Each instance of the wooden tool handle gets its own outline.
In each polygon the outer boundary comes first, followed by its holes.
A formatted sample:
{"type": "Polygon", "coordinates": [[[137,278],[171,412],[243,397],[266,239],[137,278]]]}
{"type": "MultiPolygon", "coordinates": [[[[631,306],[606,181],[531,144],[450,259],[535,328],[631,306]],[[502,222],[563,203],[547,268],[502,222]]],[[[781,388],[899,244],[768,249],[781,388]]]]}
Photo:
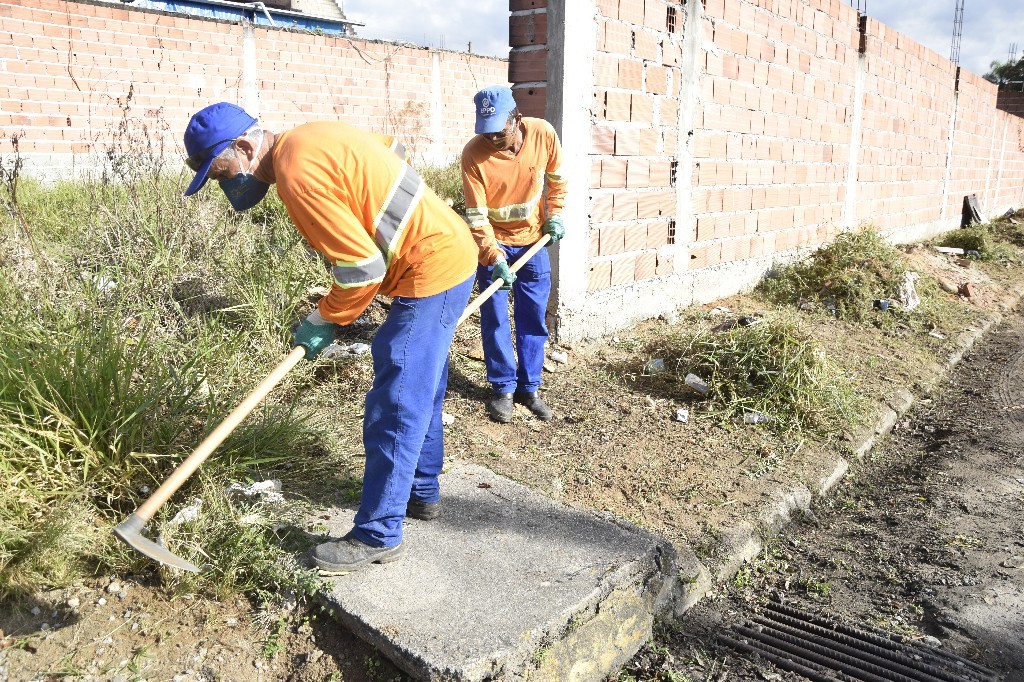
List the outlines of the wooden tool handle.
{"type": "MultiPolygon", "coordinates": [[[[504,285],[504,280],[495,280],[473,301],[469,304],[464,312],[458,320],[457,325],[461,324],[489,298],[504,285]]],[[[546,246],[550,239],[549,234],[544,234],[541,238],[514,263],[510,267],[510,271],[516,272],[542,248],[546,246]]]]}
{"type": "Polygon", "coordinates": [[[306,349],[302,346],[296,346],[248,395],[200,444],[170,475],[159,487],[139,508],[136,513],[147,524],[156,512],[204,462],[239,424],[251,412],[300,360],[305,357],[306,349]]]}

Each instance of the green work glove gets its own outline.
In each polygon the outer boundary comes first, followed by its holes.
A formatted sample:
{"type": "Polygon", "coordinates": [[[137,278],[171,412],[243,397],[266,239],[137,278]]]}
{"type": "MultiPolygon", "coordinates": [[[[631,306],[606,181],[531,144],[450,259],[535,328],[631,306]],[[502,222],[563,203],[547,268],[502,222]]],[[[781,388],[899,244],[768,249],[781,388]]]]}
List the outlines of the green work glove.
{"type": "Polygon", "coordinates": [[[499,288],[502,290],[510,290],[512,285],[516,279],[515,275],[510,269],[507,261],[499,261],[493,266],[492,277],[492,283],[499,280],[503,280],[504,284],[499,288]]]}
{"type": "Polygon", "coordinates": [[[564,236],[565,231],[561,214],[555,214],[547,219],[542,228],[542,233],[549,235],[550,239],[549,246],[556,243],[564,236]]]}
{"type": "Polygon", "coordinates": [[[305,359],[312,360],[319,356],[324,349],[332,342],[339,325],[325,320],[317,309],[306,318],[295,332],[293,346],[303,346],[306,350],[305,359]]]}

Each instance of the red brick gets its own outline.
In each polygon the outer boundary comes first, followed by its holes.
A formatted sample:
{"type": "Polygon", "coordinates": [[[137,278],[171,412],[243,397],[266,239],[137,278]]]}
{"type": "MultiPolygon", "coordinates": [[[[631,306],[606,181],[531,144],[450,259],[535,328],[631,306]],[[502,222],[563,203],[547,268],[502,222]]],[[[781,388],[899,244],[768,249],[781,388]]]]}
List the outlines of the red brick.
{"type": "Polygon", "coordinates": [[[659,59],[659,51],[660,45],[659,38],[660,34],[646,30],[635,30],[634,49],[634,55],[639,58],[648,61],[655,61],[659,59]]]}
{"type": "Polygon", "coordinates": [[[656,249],[669,243],[669,223],[664,221],[647,223],[647,234],[646,249],[656,249]]]}
{"type": "Polygon", "coordinates": [[[618,254],[625,252],[625,226],[621,225],[607,225],[599,229],[599,255],[602,256],[618,254]]]}
{"type": "Polygon", "coordinates": [[[510,11],[515,11],[544,8],[547,7],[547,0],[509,0],[509,7],[510,11]]]}
{"type": "Polygon", "coordinates": [[[675,258],[668,254],[659,253],[656,254],[656,275],[659,276],[673,274],[675,267],[674,269],[675,258]]]}
{"type": "Polygon", "coordinates": [[[626,186],[627,174],[627,163],[625,159],[621,158],[604,159],[601,166],[601,174],[600,187],[605,188],[623,188],[626,186]]]}
{"type": "Polygon", "coordinates": [[[631,59],[621,59],[618,64],[618,87],[623,89],[640,90],[643,84],[643,67],[642,62],[631,59]]]}
{"type": "Polygon", "coordinates": [[[610,193],[597,194],[592,198],[590,208],[590,214],[591,222],[596,223],[606,222],[613,219],[613,202],[614,196],[610,193]]]}
{"type": "Polygon", "coordinates": [[[607,120],[620,121],[630,121],[631,99],[630,92],[607,91],[605,101],[605,117],[607,120]]]}
{"type": "Polygon", "coordinates": [[[619,55],[629,55],[631,52],[633,32],[628,25],[615,21],[605,21],[605,36],[604,51],[619,55]]]}
{"type": "Polygon", "coordinates": [[[637,201],[638,205],[638,218],[672,217],[675,213],[675,194],[672,192],[665,192],[647,192],[640,194],[637,201]]]}
{"type": "Polygon", "coordinates": [[[636,256],[629,255],[612,261],[611,285],[614,286],[633,283],[635,280],[635,270],[636,256]]]}
{"type": "Polygon", "coordinates": [[[509,20],[509,45],[514,48],[529,45],[547,44],[547,13],[534,13],[522,15],[510,15],[509,20]]]}
{"type": "Polygon", "coordinates": [[[668,91],[668,77],[669,71],[666,67],[649,65],[646,70],[646,76],[645,83],[647,92],[655,94],[666,94],[668,91]]]}
{"type": "Polygon", "coordinates": [[[609,55],[599,53],[595,55],[594,68],[594,82],[595,86],[604,87],[617,87],[619,80],[619,68],[620,60],[609,55]]]}
{"type": "Polygon", "coordinates": [[[638,155],[640,152],[641,128],[630,127],[632,128],[621,128],[616,131],[615,140],[615,155],[620,156],[638,155]]]}
{"type": "Polygon", "coordinates": [[[636,195],[633,193],[620,192],[615,195],[613,206],[613,220],[624,221],[637,219],[638,201],[636,195]]]}
{"type": "Polygon", "coordinates": [[[610,287],[611,285],[611,261],[605,261],[604,262],[592,263],[588,272],[588,291],[594,291],[610,287]]]}
{"type": "Polygon", "coordinates": [[[599,13],[603,16],[614,19],[619,18],[619,0],[597,0],[597,5],[599,13]]]}
{"type": "Polygon", "coordinates": [[[654,100],[653,96],[634,93],[631,99],[631,111],[630,120],[638,123],[653,124],[653,114],[654,100]]]}
{"type": "Polygon", "coordinates": [[[657,266],[657,254],[653,251],[642,253],[637,255],[636,260],[635,280],[639,281],[656,276],[657,266]]]}
{"type": "Polygon", "coordinates": [[[619,0],[619,17],[621,20],[640,25],[644,24],[644,0],[619,0]]]}
{"type": "Polygon", "coordinates": [[[591,154],[613,154],[615,143],[615,133],[614,129],[606,126],[596,125],[591,128],[591,154]]]}
{"type": "Polygon", "coordinates": [[[659,131],[652,128],[643,128],[640,132],[640,144],[639,155],[650,156],[657,154],[657,149],[659,138],[659,131]]]}
{"type": "Polygon", "coordinates": [[[650,183],[650,162],[638,159],[629,159],[626,177],[626,187],[631,188],[647,188],[650,183]]]}
{"type": "Polygon", "coordinates": [[[543,118],[545,114],[546,94],[546,87],[530,86],[526,87],[520,86],[513,86],[514,97],[517,107],[524,116],[543,118]]]}
{"type": "Polygon", "coordinates": [[[546,65],[547,61],[547,48],[537,50],[529,50],[511,49],[509,56],[509,63],[508,70],[510,82],[541,81],[547,81],[546,65]]]}
{"type": "Polygon", "coordinates": [[[647,228],[646,224],[640,223],[634,223],[625,226],[625,251],[630,252],[641,251],[646,247],[647,237],[647,228]]]}

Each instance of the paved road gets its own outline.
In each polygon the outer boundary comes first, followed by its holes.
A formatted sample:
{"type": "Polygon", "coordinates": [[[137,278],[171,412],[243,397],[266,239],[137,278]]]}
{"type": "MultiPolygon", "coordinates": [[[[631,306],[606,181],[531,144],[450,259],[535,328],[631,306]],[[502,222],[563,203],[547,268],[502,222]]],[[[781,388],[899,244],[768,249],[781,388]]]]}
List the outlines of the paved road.
{"type": "Polygon", "coordinates": [[[949,651],[997,670],[1002,680],[1024,682],[1024,315],[1012,314],[968,354],[945,383],[898,424],[893,433],[809,518],[789,528],[784,536],[770,542],[762,560],[742,571],[720,597],[706,600],[660,638],[664,647],[648,647],[633,663],[632,673],[639,679],[653,679],[669,670],[691,680],[803,679],[722,647],[716,637],[744,620],[768,597],[780,598],[807,611],[835,616],[854,626],[869,625],[904,634],[933,636],[949,651]]]}

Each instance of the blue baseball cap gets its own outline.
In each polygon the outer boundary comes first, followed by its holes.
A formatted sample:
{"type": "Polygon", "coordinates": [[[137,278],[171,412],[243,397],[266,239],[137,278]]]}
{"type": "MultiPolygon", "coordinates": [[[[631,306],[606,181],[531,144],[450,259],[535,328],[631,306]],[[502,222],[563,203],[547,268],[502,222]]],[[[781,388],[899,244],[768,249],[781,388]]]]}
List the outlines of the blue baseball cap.
{"type": "Polygon", "coordinates": [[[258,120],[251,116],[243,109],[231,103],[221,102],[206,107],[192,116],[184,135],[184,144],[188,157],[186,164],[197,173],[184,194],[189,196],[199,191],[205,184],[210,167],[214,159],[235,140],[250,128],[258,120]]]}
{"type": "Polygon", "coordinates": [[[484,133],[496,133],[504,129],[507,123],[509,113],[517,107],[512,91],[508,86],[492,86],[480,90],[474,97],[476,116],[475,132],[479,134],[484,133]]]}

